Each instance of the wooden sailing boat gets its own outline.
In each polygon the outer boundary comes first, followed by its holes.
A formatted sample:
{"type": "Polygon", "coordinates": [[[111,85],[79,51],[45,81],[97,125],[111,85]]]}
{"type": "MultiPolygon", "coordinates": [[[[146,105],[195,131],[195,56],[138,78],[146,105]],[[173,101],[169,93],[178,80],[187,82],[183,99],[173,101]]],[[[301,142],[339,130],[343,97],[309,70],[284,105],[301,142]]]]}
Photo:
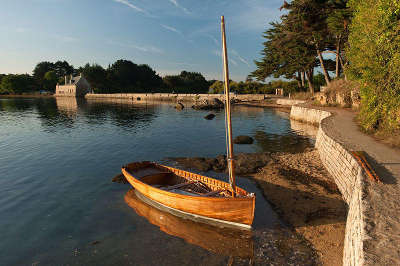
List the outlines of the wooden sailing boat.
{"type": "Polygon", "coordinates": [[[151,162],[135,162],[122,167],[122,172],[128,181],[135,189],[136,193],[142,197],[151,201],[155,207],[168,211],[179,216],[183,216],[204,222],[216,224],[224,224],[232,226],[237,226],[245,228],[250,228],[254,218],[255,200],[255,195],[244,190],[236,186],[234,168],[231,115],[229,92],[229,77],[224,18],[222,15],[221,23],[225,87],[225,94],[226,98],[225,103],[226,110],[225,114],[227,147],[227,161],[229,172],[229,178],[230,184],[208,177],[151,162]]]}

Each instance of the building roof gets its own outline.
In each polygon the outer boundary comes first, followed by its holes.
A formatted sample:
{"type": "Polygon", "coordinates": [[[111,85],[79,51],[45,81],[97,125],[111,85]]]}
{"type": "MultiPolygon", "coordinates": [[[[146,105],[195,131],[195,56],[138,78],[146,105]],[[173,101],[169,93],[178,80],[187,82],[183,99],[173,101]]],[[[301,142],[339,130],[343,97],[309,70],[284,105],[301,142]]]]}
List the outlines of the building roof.
{"type": "Polygon", "coordinates": [[[73,77],[71,81],[71,84],[76,85],[82,77],[80,76],[75,76],[77,77],[73,77]]]}

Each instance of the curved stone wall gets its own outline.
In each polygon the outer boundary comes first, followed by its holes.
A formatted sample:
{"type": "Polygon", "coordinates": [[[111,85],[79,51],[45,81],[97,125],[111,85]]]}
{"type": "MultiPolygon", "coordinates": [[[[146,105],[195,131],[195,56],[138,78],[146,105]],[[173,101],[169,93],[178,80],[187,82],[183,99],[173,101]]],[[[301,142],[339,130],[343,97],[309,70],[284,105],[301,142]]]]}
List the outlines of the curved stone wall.
{"type": "Polygon", "coordinates": [[[290,99],[277,99],[276,103],[279,105],[287,105],[291,106],[293,105],[302,104],[306,102],[307,101],[302,100],[290,99]]]}
{"type": "Polygon", "coordinates": [[[326,129],[326,123],[332,114],[326,111],[298,106],[292,106],[290,118],[308,123],[319,124],[319,128],[316,141],[316,147],[320,153],[321,160],[326,168],[332,176],[348,206],[348,212],[346,225],[344,249],[343,261],[343,265],[362,265],[366,264],[367,255],[364,249],[364,243],[367,238],[365,212],[367,202],[365,199],[365,172],[348,150],[332,137],[326,129]]]}

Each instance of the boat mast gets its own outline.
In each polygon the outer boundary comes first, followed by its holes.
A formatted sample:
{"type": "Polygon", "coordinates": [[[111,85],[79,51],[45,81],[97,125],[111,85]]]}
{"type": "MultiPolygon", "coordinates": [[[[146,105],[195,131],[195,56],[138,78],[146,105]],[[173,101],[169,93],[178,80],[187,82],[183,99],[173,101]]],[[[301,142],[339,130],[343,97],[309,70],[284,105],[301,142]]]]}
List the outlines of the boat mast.
{"type": "Polygon", "coordinates": [[[221,16],[221,21],[222,43],[223,62],[224,70],[224,75],[225,83],[224,81],[225,89],[225,116],[227,136],[227,162],[229,173],[229,181],[233,191],[233,197],[235,197],[236,191],[236,185],[234,169],[233,146],[232,135],[231,112],[230,108],[229,89],[229,77],[228,60],[226,44],[225,27],[224,16],[221,16]]]}

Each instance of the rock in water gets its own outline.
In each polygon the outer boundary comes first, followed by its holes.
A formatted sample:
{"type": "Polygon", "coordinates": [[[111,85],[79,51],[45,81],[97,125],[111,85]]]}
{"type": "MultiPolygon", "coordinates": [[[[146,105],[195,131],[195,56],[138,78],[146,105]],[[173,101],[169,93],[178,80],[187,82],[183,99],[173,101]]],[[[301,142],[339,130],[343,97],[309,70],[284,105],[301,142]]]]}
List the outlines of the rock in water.
{"type": "Polygon", "coordinates": [[[252,144],[254,141],[252,137],[241,135],[242,136],[238,136],[234,139],[234,143],[237,144],[252,144]]]}
{"type": "Polygon", "coordinates": [[[212,120],[215,116],[216,115],[211,113],[209,114],[204,117],[204,118],[208,120],[212,120]]]}
{"type": "Polygon", "coordinates": [[[184,109],[184,105],[183,104],[178,102],[175,106],[175,109],[180,110],[184,109]]]}
{"type": "Polygon", "coordinates": [[[123,174],[119,174],[115,176],[112,180],[112,182],[120,183],[124,184],[128,184],[130,182],[128,182],[123,174]]]}
{"type": "Polygon", "coordinates": [[[224,107],[224,103],[220,100],[217,98],[216,98],[209,100],[205,99],[198,102],[196,102],[196,104],[192,106],[193,109],[200,110],[208,110],[223,109],[224,107]]]}
{"type": "Polygon", "coordinates": [[[193,158],[172,158],[176,161],[182,165],[187,168],[192,168],[205,172],[211,170],[213,167],[214,162],[215,164],[215,159],[211,158],[208,158],[197,157],[193,158]]]}
{"type": "MultiPolygon", "coordinates": [[[[241,175],[256,173],[258,170],[266,165],[271,161],[271,157],[269,153],[240,153],[234,156],[235,162],[235,170],[236,174],[241,175]]],[[[218,172],[228,172],[227,166],[226,155],[220,155],[215,158],[204,158],[200,157],[190,158],[170,158],[186,168],[192,168],[201,171],[205,172],[211,170],[218,172]]]]}

